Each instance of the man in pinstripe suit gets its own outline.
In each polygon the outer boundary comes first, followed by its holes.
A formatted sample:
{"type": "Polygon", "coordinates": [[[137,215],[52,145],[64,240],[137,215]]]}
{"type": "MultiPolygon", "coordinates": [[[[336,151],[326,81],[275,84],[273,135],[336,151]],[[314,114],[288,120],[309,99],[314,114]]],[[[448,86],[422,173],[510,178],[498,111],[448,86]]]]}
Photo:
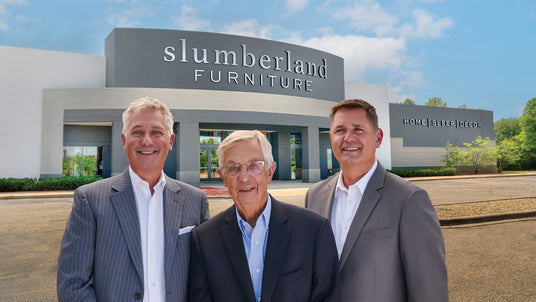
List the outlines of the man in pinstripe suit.
{"type": "Polygon", "coordinates": [[[173,131],[173,118],[167,106],[158,99],[144,97],[133,101],[123,115],[122,143],[129,161],[129,167],[120,175],[80,187],[75,191],[73,206],[62,241],[57,274],[57,288],[59,301],[168,301],[186,301],[190,253],[190,230],[208,219],[208,205],[205,194],[201,190],[167,177],[163,172],[164,162],[175,138],[173,131]]]}

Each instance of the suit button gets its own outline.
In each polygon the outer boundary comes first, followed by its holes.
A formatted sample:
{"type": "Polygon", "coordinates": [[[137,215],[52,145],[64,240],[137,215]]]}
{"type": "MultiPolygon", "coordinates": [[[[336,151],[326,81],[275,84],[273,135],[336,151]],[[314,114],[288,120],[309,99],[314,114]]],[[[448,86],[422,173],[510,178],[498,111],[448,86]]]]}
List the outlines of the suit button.
{"type": "Polygon", "coordinates": [[[138,300],[142,299],[142,295],[139,293],[135,293],[134,296],[135,299],[138,300]]]}

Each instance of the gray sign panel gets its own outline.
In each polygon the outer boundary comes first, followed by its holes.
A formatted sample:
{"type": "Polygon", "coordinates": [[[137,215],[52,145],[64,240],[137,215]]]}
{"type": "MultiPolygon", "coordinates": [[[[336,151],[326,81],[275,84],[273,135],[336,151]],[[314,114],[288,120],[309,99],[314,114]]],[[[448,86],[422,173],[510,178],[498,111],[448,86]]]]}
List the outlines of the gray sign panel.
{"type": "Polygon", "coordinates": [[[344,98],[344,74],[342,58],[328,53],[309,48],[281,42],[224,34],[171,30],[115,28],[105,40],[105,54],[107,59],[106,76],[107,87],[143,87],[197,89],[255,92],[306,97],[338,102],[344,98]]]}
{"type": "Polygon", "coordinates": [[[485,110],[475,110],[439,107],[397,104],[390,103],[389,106],[391,137],[403,137],[404,141],[404,146],[425,147],[444,147],[448,141],[455,146],[463,146],[463,143],[470,143],[479,136],[483,138],[488,137],[493,140],[494,138],[494,131],[493,112],[485,110]]]}

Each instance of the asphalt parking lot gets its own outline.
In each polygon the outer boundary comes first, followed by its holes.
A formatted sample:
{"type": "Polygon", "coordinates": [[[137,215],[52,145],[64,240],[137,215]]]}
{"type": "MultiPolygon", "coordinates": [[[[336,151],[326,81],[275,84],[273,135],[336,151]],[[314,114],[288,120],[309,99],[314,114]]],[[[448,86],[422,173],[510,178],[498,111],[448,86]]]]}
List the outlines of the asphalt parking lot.
{"type": "MultiPolygon", "coordinates": [[[[536,236],[536,218],[530,218],[489,223],[442,228],[447,252],[447,265],[449,276],[449,293],[451,301],[536,301],[536,236]]],[[[66,220],[71,208],[72,198],[57,198],[5,199],[0,200],[0,301],[55,301],[56,266],[60,243],[66,220]]],[[[436,181],[422,181],[419,185],[428,190],[434,203],[439,203],[438,197],[450,196],[452,202],[469,202],[487,195],[486,200],[513,198],[536,197],[536,176],[489,178],[479,180],[455,179],[436,181]]],[[[271,193],[281,200],[303,206],[304,189],[278,187],[271,193]]],[[[232,202],[228,199],[216,198],[210,200],[211,214],[227,207],[232,202]]]]}

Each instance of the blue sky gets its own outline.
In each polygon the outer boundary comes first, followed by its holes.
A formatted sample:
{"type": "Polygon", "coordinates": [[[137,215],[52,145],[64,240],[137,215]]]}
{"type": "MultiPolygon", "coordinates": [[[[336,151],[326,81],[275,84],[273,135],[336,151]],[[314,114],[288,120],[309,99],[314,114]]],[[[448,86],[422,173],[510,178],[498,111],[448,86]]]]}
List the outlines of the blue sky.
{"type": "Polygon", "coordinates": [[[390,102],[400,102],[409,97],[421,106],[430,98],[439,97],[450,107],[466,106],[494,111],[494,120],[520,116],[528,100],[536,97],[536,1],[450,0],[408,0],[390,1],[368,0],[341,1],[335,0],[210,0],[206,1],[128,0],[57,1],[53,0],[0,0],[0,45],[99,55],[104,55],[104,40],[114,27],[131,27],[192,30],[237,34],[293,43],[330,52],[345,58],[345,81],[389,85],[390,102]]]}

